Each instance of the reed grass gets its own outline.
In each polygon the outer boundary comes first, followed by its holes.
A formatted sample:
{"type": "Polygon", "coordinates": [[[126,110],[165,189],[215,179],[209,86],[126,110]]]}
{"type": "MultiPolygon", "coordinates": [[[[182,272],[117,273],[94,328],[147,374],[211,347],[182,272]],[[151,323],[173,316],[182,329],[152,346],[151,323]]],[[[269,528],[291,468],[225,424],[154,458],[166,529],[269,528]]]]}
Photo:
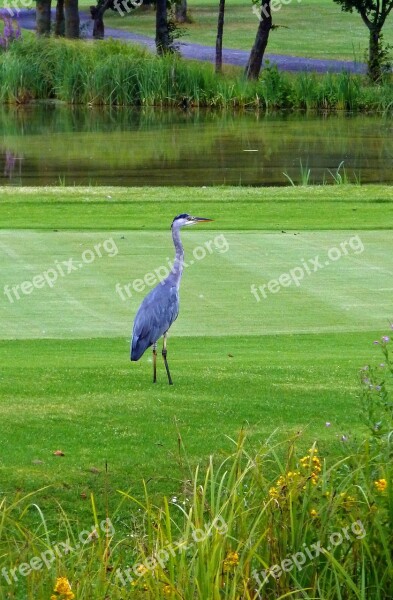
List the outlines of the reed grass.
{"type": "MultiPolygon", "coordinates": [[[[361,185],[361,175],[354,172],[353,171],[352,178],[345,167],[344,161],[341,161],[335,171],[328,169],[327,172],[329,176],[328,178],[325,172],[323,175],[323,186],[332,183],[336,185],[361,185]]],[[[309,168],[307,163],[304,167],[301,158],[299,164],[299,176],[297,181],[286,172],[282,172],[284,176],[293,187],[301,186],[304,187],[313,185],[311,168],[309,168]]]]}
{"type": "Polygon", "coordinates": [[[389,76],[377,86],[371,86],[364,77],[347,73],[319,75],[308,73],[293,75],[280,72],[273,66],[266,66],[258,82],[249,82],[239,73],[233,72],[223,75],[216,75],[212,65],[193,61],[185,61],[176,56],[168,56],[161,59],[138,47],[118,41],[107,40],[96,43],[27,37],[12,44],[9,50],[0,56],[0,103],[26,103],[32,100],[56,99],[71,104],[124,106],[128,105],[167,106],[229,107],[275,109],[371,110],[390,112],[393,105],[393,83],[389,76]]]}
{"type": "Polygon", "coordinates": [[[273,435],[256,447],[251,445],[243,430],[232,444],[233,450],[221,459],[212,456],[194,469],[190,467],[180,432],[178,457],[184,472],[184,480],[177,496],[154,502],[145,483],[143,495],[136,497],[133,490],[119,491],[119,504],[112,514],[100,514],[91,496],[91,528],[78,532],[78,522],[59,508],[57,521],[49,523],[39,507],[39,493],[0,503],[1,598],[91,600],[134,598],[152,600],[176,599],[193,600],[259,600],[263,598],[281,599],[295,597],[310,600],[387,600],[393,587],[393,560],[391,552],[393,540],[393,467],[392,458],[393,414],[391,401],[393,364],[389,351],[390,337],[385,335],[376,343],[381,347],[383,363],[361,368],[359,399],[368,433],[359,441],[342,440],[342,454],[328,459],[321,455],[316,441],[306,453],[298,448],[302,446],[300,433],[285,442],[278,442],[273,435]]]}
{"type": "Polygon", "coordinates": [[[288,440],[284,451],[271,437],[257,451],[251,448],[243,432],[239,439],[233,442],[233,453],[220,461],[211,457],[207,464],[190,473],[177,497],[164,498],[160,504],[154,504],[145,486],[145,500],[137,500],[131,492],[124,491],[117,511],[109,518],[100,521],[92,497],[92,528],[81,535],[72,519],[60,511],[58,527],[47,523],[36,502],[25,498],[0,506],[1,523],[0,538],[2,565],[9,580],[2,573],[1,598],[49,599],[58,579],[66,576],[77,600],[137,598],[198,600],[213,599],[250,600],[293,597],[317,600],[385,600],[393,584],[391,551],[393,506],[391,452],[390,443],[373,446],[368,439],[329,465],[319,453],[315,443],[304,457],[297,450],[297,439],[288,440]],[[21,565],[31,565],[34,557],[48,560],[49,564],[21,576],[21,565]],[[29,529],[24,523],[28,509],[37,512],[37,526],[29,529]],[[24,511],[18,509],[18,504],[25,505],[24,511]],[[70,549],[63,553],[64,544],[70,549]]]}

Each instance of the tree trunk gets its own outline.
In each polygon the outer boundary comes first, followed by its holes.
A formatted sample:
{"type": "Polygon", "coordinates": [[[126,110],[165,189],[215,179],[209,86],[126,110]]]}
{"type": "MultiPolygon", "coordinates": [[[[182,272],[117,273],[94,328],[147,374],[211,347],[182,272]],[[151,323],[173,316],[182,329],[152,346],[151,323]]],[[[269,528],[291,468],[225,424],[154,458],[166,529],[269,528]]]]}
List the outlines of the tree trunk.
{"type": "Polygon", "coordinates": [[[36,0],[36,29],[37,35],[42,36],[49,36],[51,29],[51,0],[36,0]]]}
{"type": "Polygon", "coordinates": [[[380,44],[380,30],[376,27],[370,28],[369,43],[368,75],[373,82],[377,81],[381,76],[381,67],[380,44]]]}
{"type": "Polygon", "coordinates": [[[156,47],[158,55],[163,55],[170,51],[169,42],[169,35],[167,13],[167,0],[156,0],[156,47]]]}
{"type": "Polygon", "coordinates": [[[187,0],[178,0],[176,1],[175,12],[175,16],[176,22],[181,23],[186,23],[188,19],[187,18],[187,0]]]}
{"type": "Polygon", "coordinates": [[[93,21],[93,39],[104,39],[105,31],[103,17],[103,12],[100,6],[91,5],[90,8],[91,17],[93,21]]]}
{"type": "MultiPolygon", "coordinates": [[[[93,39],[104,39],[104,33],[105,33],[103,17],[107,9],[113,4],[113,0],[103,0],[96,6],[92,5],[90,8],[91,17],[94,21],[93,30],[93,39]]],[[[125,12],[122,8],[122,5],[118,2],[115,1],[114,6],[121,16],[124,16],[125,12]]]]}
{"type": "Polygon", "coordinates": [[[55,31],[55,35],[60,37],[64,37],[65,33],[65,27],[64,4],[64,0],[57,0],[56,12],[55,31]]]}
{"type": "Polygon", "coordinates": [[[217,29],[216,48],[216,58],[215,69],[216,73],[222,73],[222,45],[224,24],[225,0],[220,0],[219,6],[218,25],[217,29]]]}
{"type": "Polygon", "coordinates": [[[262,64],[263,58],[267,45],[270,31],[272,27],[272,22],[270,0],[262,0],[261,11],[257,10],[259,19],[260,20],[254,44],[252,48],[248,62],[245,70],[245,74],[248,79],[258,79],[262,64]]]}
{"type": "Polygon", "coordinates": [[[79,38],[80,32],[79,25],[80,27],[78,4],[78,0],[64,0],[65,16],[65,35],[67,38],[74,39],[79,38]]]}

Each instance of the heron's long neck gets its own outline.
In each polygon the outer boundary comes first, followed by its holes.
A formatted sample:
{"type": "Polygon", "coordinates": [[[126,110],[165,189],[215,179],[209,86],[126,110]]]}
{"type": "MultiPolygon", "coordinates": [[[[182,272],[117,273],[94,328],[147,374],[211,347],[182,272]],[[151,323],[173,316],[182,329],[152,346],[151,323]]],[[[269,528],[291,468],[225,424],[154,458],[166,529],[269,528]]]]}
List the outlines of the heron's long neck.
{"type": "Polygon", "coordinates": [[[183,246],[181,241],[179,228],[173,227],[172,230],[172,236],[175,248],[175,260],[172,269],[172,274],[178,286],[179,286],[183,270],[184,264],[184,251],[183,246]]]}

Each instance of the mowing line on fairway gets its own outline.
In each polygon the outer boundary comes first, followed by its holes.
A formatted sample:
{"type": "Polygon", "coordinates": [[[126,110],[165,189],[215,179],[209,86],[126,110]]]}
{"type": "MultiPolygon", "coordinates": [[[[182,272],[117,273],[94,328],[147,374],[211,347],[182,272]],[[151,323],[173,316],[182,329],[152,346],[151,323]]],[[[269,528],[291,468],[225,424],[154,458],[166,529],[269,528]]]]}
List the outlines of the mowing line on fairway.
{"type": "MultiPolygon", "coordinates": [[[[387,277],[391,277],[391,235],[385,231],[344,232],[338,231],[315,231],[292,235],[268,232],[222,232],[201,230],[197,232],[186,231],[183,238],[189,265],[185,270],[181,290],[181,313],[171,332],[172,336],[198,336],[257,335],[337,331],[369,331],[381,329],[391,315],[390,297],[384,290],[387,277]],[[229,248],[224,252],[207,252],[204,244],[223,235],[229,248]],[[361,254],[348,246],[349,240],[360,240],[363,248],[361,254]],[[194,248],[204,249],[204,257],[191,263],[194,248]],[[332,260],[326,265],[326,258],[333,249],[332,260]],[[321,266],[314,270],[313,265],[317,261],[321,266]]],[[[114,232],[3,232],[0,237],[9,251],[4,257],[0,283],[0,304],[3,318],[0,323],[0,337],[4,339],[23,338],[37,338],[120,337],[130,335],[133,316],[142,299],[157,281],[154,273],[174,255],[169,232],[144,231],[114,232]],[[112,235],[119,252],[113,257],[105,256],[70,273],[39,289],[31,284],[35,277],[53,267],[55,261],[80,256],[82,251],[112,235]],[[12,295],[12,287],[18,285],[19,299],[12,295]],[[20,293],[23,283],[28,293],[20,293]]]]}

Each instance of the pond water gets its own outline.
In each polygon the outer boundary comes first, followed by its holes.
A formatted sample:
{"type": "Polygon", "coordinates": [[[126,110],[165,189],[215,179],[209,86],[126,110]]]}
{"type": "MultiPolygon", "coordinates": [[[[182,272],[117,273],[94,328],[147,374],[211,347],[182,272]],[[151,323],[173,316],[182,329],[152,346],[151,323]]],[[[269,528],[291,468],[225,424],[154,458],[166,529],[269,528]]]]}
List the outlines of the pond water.
{"type": "Polygon", "coordinates": [[[188,112],[146,109],[86,109],[52,105],[25,107],[0,107],[0,185],[117,185],[121,186],[160,185],[252,185],[290,185],[285,173],[297,183],[301,182],[302,174],[310,170],[310,183],[331,183],[341,163],[339,174],[354,182],[359,180],[363,183],[393,183],[393,120],[379,116],[332,114],[327,115],[234,113],[226,112],[188,112]]]}

